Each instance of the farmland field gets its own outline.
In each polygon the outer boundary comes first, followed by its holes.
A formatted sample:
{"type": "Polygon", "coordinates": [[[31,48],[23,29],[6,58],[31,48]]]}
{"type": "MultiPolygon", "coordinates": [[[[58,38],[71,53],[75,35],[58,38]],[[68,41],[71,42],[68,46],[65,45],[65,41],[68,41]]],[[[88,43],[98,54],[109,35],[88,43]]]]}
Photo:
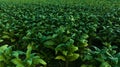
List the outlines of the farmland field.
{"type": "Polygon", "coordinates": [[[120,13],[120,0],[0,0],[0,67],[120,67],[120,13]]]}

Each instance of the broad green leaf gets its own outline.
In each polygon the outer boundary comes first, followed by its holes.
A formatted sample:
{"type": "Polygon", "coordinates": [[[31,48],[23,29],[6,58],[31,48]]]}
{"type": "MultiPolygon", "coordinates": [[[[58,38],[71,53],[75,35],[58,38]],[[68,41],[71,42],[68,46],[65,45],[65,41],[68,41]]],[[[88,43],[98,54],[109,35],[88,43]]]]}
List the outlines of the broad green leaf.
{"type": "Polygon", "coordinates": [[[118,64],[119,59],[116,57],[110,57],[111,61],[116,64],[118,64]]]}
{"type": "Polygon", "coordinates": [[[107,50],[106,53],[108,56],[112,56],[107,50]]]}
{"type": "Polygon", "coordinates": [[[11,39],[10,38],[11,42],[15,42],[15,39],[11,39]]]}
{"type": "Polygon", "coordinates": [[[44,42],[44,46],[50,48],[54,48],[51,46],[55,45],[55,42],[51,40],[47,40],[49,41],[44,42]]]}
{"type": "Polygon", "coordinates": [[[0,43],[4,41],[3,39],[0,39],[0,43]]]}
{"type": "Polygon", "coordinates": [[[93,58],[93,56],[89,55],[85,55],[83,59],[84,60],[92,60],[93,58]]]}
{"type": "Polygon", "coordinates": [[[62,54],[66,56],[67,56],[68,52],[69,51],[62,51],[62,54]]]}
{"type": "Polygon", "coordinates": [[[19,54],[20,55],[26,54],[24,52],[20,51],[13,51],[12,55],[17,58],[19,58],[19,54]]]}
{"type": "Polygon", "coordinates": [[[80,42],[80,46],[83,47],[87,47],[88,45],[87,40],[83,39],[81,39],[80,42]]]}
{"type": "Polygon", "coordinates": [[[3,35],[2,38],[4,39],[8,39],[11,38],[7,35],[3,35]]]}
{"type": "Polygon", "coordinates": [[[59,29],[55,32],[61,33],[65,32],[65,27],[64,26],[60,26],[60,28],[57,28],[59,29]]]}
{"type": "Polygon", "coordinates": [[[107,62],[101,62],[103,63],[99,66],[102,67],[111,67],[111,65],[107,62]]]}
{"type": "Polygon", "coordinates": [[[48,65],[47,64],[43,59],[38,59],[39,62],[44,65],[48,65]]]}
{"type": "Polygon", "coordinates": [[[53,38],[57,37],[59,35],[57,34],[53,34],[52,37],[53,38]]]}
{"type": "Polygon", "coordinates": [[[31,53],[32,49],[32,45],[29,44],[27,47],[26,58],[26,59],[30,58],[31,53]]]}
{"type": "Polygon", "coordinates": [[[92,46],[95,50],[100,52],[101,51],[98,47],[94,46],[92,46]]]}
{"type": "Polygon", "coordinates": [[[70,53],[71,52],[74,52],[78,50],[78,47],[77,47],[73,45],[69,48],[70,53]]]}
{"type": "Polygon", "coordinates": [[[84,34],[83,33],[82,38],[87,39],[89,37],[88,34],[84,34]]]}
{"type": "Polygon", "coordinates": [[[67,34],[70,34],[70,32],[71,31],[67,30],[67,34]]]}
{"type": "Polygon", "coordinates": [[[104,62],[104,59],[100,58],[95,58],[96,60],[100,62],[104,62]]]}
{"type": "Polygon", "coordinates": [[[10,34],[8,32],[4,31],[3,34],[10,34]]]}
{"type": "Polygon", "coordinates": [[[68,60],[70,61],[74,61],[79,58],[79,54],[75,53],[71,56],[68,56],[68,60]]]}
{"type": "Polygon", "coordinates": [[[64,38],[63,37],[63,42],[66,42],[71,38],[67,36],[63,36],[64,38]]]}
{"type": "Polygon", "coordinates": [[[85,39],[81,39],[79,40],[81,44],[82,42],[82,44],[87,42],[87,40],[85,39]]]}
{"type": "Polygon", "coordinates": [[[4,54],[6,57],[6,59],[11,59],[12,51],[12,47],[10,46],[5,50],[4,54]]]}
{"type": "Polygon", "coordinates": [[[82,44],[84,45],[82,46],[87,47],[88,45],[88,43],[86,42],[82,44]]]}
{"type": "Polygon", "coordinates": [[[74,44],[74,40],[72,39],[70,39],[70,43],[71,45],[74,44]]]}
{"type": "Polygon", "coordinates": [[[54,59],[63,60],[61,61],[66,61],[65,57],[63,56],[58,56],[54,59]]]}
{"type": "Polygon", "coordinates": [[[49,46],[50,45],[54,45],[56,43],[54,41],[50,40],[45,42],[44,43],[44,44],[49,46]]]}
{"type": "Polygon", "coordinates": [[[59,44],[55,49],[55,51],[65,51],[67,48],[66,44],[59,44]]]}
{"type": "Polygon", "coordinates": [[[74,41],[75,40],[71,39],[65,44],[69,47],[72,47],[70,46],[74,44],[74,41]]]}
{"type": "Polygon", "coordinates": [[[0,47],[0,52],[3,52],[7,49],[8,45],[4,45],[0,47]]]}
{"type": "Polygon", "coordinates": [[[47,65],[47,64],[44,60],[37,56],[35,56],[37,57],[33,59],[33,63],[36,64],[38,64],[47,65]]]}
{"type": "Polygon", "coordinates": [[[32,58],[27,60],[27,64],[32,65],[33,61],[32,62],[32,58]]]}
{"type": "Polygon", "coordinates": [[[16,67],[25,67],[21,59],[20,59],[15,58],[11,60],[12,63],[16,65],[16,67]]]}

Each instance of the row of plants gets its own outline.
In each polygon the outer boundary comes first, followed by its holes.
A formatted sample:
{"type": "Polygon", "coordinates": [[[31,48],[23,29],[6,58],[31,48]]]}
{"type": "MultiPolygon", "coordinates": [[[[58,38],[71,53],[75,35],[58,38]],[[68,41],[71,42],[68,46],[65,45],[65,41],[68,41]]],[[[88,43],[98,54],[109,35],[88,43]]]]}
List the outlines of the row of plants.
{"type": "Polygon", "coordinates": [[[41,58],[40,56],[36,55],[36,53],[32,53],[32,44],[30,44],[27,46],[27,50],[28,51],[24,52],[20,50],[15,50],[17,51],[12,50],[13,46],[8,46],[7,44],[0,47],[0,67],[35,67],[39,65],[39,66],[42,65],[46,66],[47,63],[42,59],[41,58]]]}
{"type": "Polygon", "coordinates": [[[119,67],[120,61],[120,48],[119,50],[120,44],[120,13],[120,8],[116,7],[117,8],[107,9],[103,7],[93,7],[73,5],[54,5],[48,4],[50,5],[29,4],[24,4],[20,5],[16,4],[9,4],[3,3],[5,4],[0,4],[0,46],[1,44],[0,51],[0,67],[31,67],[40,67],[38,66],[52,67],[98,67],[96,66],[103,67],[119,67]]]}

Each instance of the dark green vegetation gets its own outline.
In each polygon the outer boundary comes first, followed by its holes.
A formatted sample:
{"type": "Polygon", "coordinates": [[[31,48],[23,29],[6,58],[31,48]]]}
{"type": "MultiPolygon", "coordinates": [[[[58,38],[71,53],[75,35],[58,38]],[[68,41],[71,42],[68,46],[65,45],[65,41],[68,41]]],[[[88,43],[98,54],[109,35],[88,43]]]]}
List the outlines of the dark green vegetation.
{"type": "Polygon", "coordinates": [[[110,7],[109,7],[102,5],[98,7],[94,6],[74,5],[55,5],[51,4],[47,5],[31,4],[10,4],[2,3],[4,4],[0,4],[0,46],[1,44],[0,51],[0,67],[41,67],[39,66],[48,67],[120,67],[120,48],[119,50],[120,44],[120,7],[115,5],[110,7]]]}

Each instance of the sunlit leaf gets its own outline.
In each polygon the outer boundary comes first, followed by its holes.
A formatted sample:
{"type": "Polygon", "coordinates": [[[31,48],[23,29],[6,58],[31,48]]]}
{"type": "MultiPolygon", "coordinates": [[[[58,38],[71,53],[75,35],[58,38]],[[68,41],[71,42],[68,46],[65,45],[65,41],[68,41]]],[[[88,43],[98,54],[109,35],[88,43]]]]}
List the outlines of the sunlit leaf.
{"type": "Polygon", "coordinates": [[[8,39],[11,38],[7,35],[3,35],[2,38],[4,39],[8,39]]]}
{"type": "Polygon", "coordinates": [[[66,61],[65,57],[63,56],[58,56],[54,59],[63,60],[61,61],[66,61]]]}
{"type": "Polygon", "coordinates": [[[68,56],[68,60],[70,61],[74,61],[79,58],[79,54],[75,53],[71,56],[68,56]]]}
{"type": "Polygon", "coordinates": [[[8,47],[8,45],[4,45],[0,47],[0,52],[4,52],[8,47]]]}
{"type": "Polygon", "coordinates": [[[32,49],[32,45],[29,44],[27,47],[26,57],[27,59],[30,58],[31,53],[32,49]]]}
{"type": "Polygon", "coordinates": [[[20,59],[14,58],[16,59],[12,59],[11,62],[17,66],[15,67],[25,67],[23,64],[22,60],[20,59]]]}
{"type": "Polygon", "coordinates": [[[0,43],[4,41],[3,39],[0,39],[0,43]]]}

